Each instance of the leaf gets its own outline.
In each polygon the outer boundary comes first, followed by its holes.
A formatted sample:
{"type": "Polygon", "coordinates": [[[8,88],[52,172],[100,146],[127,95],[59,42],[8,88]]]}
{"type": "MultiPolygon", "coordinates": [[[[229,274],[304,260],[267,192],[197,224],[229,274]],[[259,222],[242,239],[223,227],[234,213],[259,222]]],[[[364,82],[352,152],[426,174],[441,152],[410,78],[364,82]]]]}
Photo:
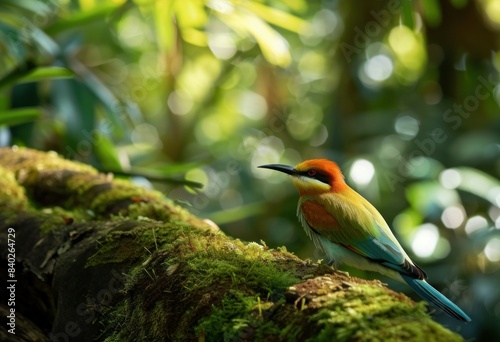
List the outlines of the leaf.
{"type": "Polygon", "coordinates": [[[50,56],[54,56],[58,54],[60,50],[59,45],[49,36],[43,31],[37,27],[31,27],[30,34],[31,32],[31,38],[33,42],[35,42],[36,46],[41,48],[44,53],[50,56]]]}
{"type": "Polygon", "coordinates": [[[460,182],[458,186],[458,189],[469,192],[487,200],[496,206],[500,206],[500,181],[492,176],[474,168],[462,167],[452,169],[459,173],[460,177],[460,182]]]}
{"type": "Polygon", "coordinates": [[[415,183],[409,186],[406,191],[406,195],[412,207],[422,213],[429,215],[440,215],[443,208],[456,205],[461,203],[458,193],[454,190],[447,189],[442,187],[441,184],[435,181],[427,181],[415,183]]]}
{"type": "Polygon", "coordinates": [[[93,148],[94,144],[103,133],[96,124],[96,102],[95,98],[85,86],[75,79],[56,79],[51,82],[52,95],[51,98],[51,103],[55,110],[58,120],[64,123],[63,143],[68,151],[70,148],[73,152],[70,158],[82,160],[89,160],[94,152],[93,148]]]}
{"type": "Polygon", "coordinates": [[[37,107],[29,107],[25,108],[21,108],[13,109],[6,111],[0,111],[0,125],[12,126],[21,124],[37,120],[41,117],[43,113],[41,109],[37,107]]]}
{"type": "Polygon", "coordinates": [[[106,136],[101,134],[98,141],[94,141],[94,152],[104,169],[120,171],[122,170],[122,166],[119,159],[118,154],[113,142],[106,136]]]}
{"type": "Polygon", "coordinates": [[[172,17],[173,10],[172,12],[173,5],[176,1],[168,0],[157,0],[155,5],[154,16],[156,30],[157,36],[158,47],[160,52],[165,52],[171,49],[175,42],[175,28],[174,21],[172,17]]]}
{"type": "Polygon", "coordinates": [[[54,79],[71,78],[75,76],[73,72],[67,68],[61,67],[39,67],[28,74],[22,77],[18,81],[18,83],[34,82],[46,79],[54,79]]]}
{"type": "Polygon", "coordinates": [[[269,63],[282,67],[288,66],[291,62],[291,54],[290,54],[288,41],[258,17],[244,14],[242,17],[243,21],[246,25],[248,30],[257,41],[261,49],[264,56],[269,63]]]}
{"type": "Polygon", "coordinates": [[[71,60],[71,69],[76,71],[76,74],[84,85],[86,86],[101,103],[106,110],[106,116],[110,121],[111,127],[113,127],[115,134],[123,134],[125,125],[123,113],[129,113],[128,109],[133,109],[131,104],[119,100],[103,82],[84,65],[76,60],[71,60]]]}
{"type": "Polygon", "coordinates": [[[289,31],[297,33],[301,33],[305,31],[309,25],[306,21],[298,17],[286,12],[265,5],[254,1],[247,2],[243,2],[241,7],[244,7],[256,14],[260,18],[270,23],[285,29],[289,31]]]}
{"type": "Polygon", "coordinates": [[[170,175],[183,174],[190,170],[201,167],[202,166],[206,164],[207,163],[201,162],[187,162],[185,163],[180,163],[165,165],[152,166],[150,169],[154,170],[154,171],[166,176],[166,175],[170,175]]]}
{"type": "Polygon", "coordinates": [[[423,223],[423,217],[421,213],[413,208],[412,207],[408,207],[396,216],[393,222],[394,228],[397,232],[397,236],[403,240],[404,244],[408,246],[411,245],[412,239],[412,235],[415,231],[416,227],[423,223]]]}
{"type": "Polygon", "coordinates": [[[268,205],[264,203],[253,203],[238,207],[233,209],[225,210],[220,211],[209,214],[207,218],[215,222],[219,225],[237,221],[265,212],[266,208],[268,205]]]}
{"type": "MultiPolygon", "coordinates": [[[[27,41],[26,33],[10,25],[0,22],[0,48],[3,52],[2,53],[4,59],[10,57],[16,60],[23,61],[26,57],[27,52],[27,48],[26,39],[27,41]]],[[[4,63],[2,60],[2,64],[4,63]]]]}
{"type": "Polygon", "coordinates": [[[45,28],[45,33],[52,35],[65,31],[83,26],[93,22],[105,20],[109,16],[119,9],[121,8],[122,4],[110,3],[106,3],[99,6],[95,6],[92,10],[75,12],[71,14],[71,16],[66,19],[62,19],[57,21],[50,25],[45,28]]]}
{"type": "Polygon", "coordinates": [[[242,12],[231,13],[230,15],[216,12],[222,21],[230,27],[237,33],[241,35],[250,34],[257,42],[265,58],[270,63],[282,67],[288,66],[291,62],[291,54],[290,54],[288,41],[276,31],[270,27],[267,23],[252,13],[242,11],[242,12]]]}
{"type": "Polygon", "coordinates": [[[430,26],[436,27],[437,26],[441,23],[442,16],[440,4],[437,0],[423,0],[421,3],[422,7],[423,15],[424,18],[430,26]]]}
{"type": "Polygon", "coordinates": [[[415,27],[414,18],[413,6],[411,5],[413,4],[412,0],[403,0],[401,1],[402,5],[402,9],[401,13],[402,17],[402,21],[403,25],[411,29],[412,31],[415,27]]]}
{"type": "Polygon", "coordinates": [[[451,5],[457,9],[459,9],[463,8],[468,4],[468,0],[450,0],[451,5]]]}
{"type": "Polygon", "coordinates": [[[35,13],[41,15],[47,15],[51,12],[51,8],[45,3],[41,1],[33,0],[2,0],[0,7],[0,11],[5,11],[8,9],[12,9],[16,11],[21,11],[35,13]]]}
{"type": "Polygon", "coordinates": [[[26,63],[18,66],[5,75],[1,80],[0,78],[0,89],[5,88],[3,87],[11,86],[18,82],[18,80],[30,74],[36,67],[36,65],[31,61],[27,61],[26,63]]]}
{"type": "Polygon", "coordinates": [[[173,184],[183,185],[188,186],[192,188],[202,188],[203,184],[193,181],[167,176],[148,169],[140,168],[133,168],[130,170],[124,171],[110,168],[106,168],[99,171],[106,172],[113,172],[115,175],[131,177],[144,177],[151,181],[163,182],[173,184]]]}

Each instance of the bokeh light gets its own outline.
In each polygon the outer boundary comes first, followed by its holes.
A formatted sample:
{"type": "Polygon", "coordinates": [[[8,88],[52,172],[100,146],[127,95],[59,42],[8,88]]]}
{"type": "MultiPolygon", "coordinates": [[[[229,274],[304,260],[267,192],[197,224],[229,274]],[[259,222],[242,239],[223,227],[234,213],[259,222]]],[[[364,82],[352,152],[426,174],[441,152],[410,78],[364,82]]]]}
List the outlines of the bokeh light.
{"type": "Polygon", "coordinates": [[[268,108],[266,101],[262,96],[254,92],[250,91],[243,91],[239,97],[239,104],[238,102],[239,111],[248,118],[254,120],[259,120],[263,118],[267,112],[268,108]]]}
{"type": "Polygon", "coordinates": [[[209,34],[208,41],[208,45],[210,49],[214,54],[218,58],[224,60],[232,58],[236,54],[237,50],[234,35],[228,32],[223,33],[219,32],[209,34]]]}
{"type": "Polygon", "coordinates": [[[349,175],[352,180],[359,185],[367,185],[373,178],[375,174],[375,169],[372,163],[365,159],[358,159],[351,166],[349,175]]]}
{"type": "Polygon", "coordinates": [[[414,138],[418,134],[419,130],[419,125],[420,127],[419,121],[412,116],[408,115],[402,115],[396,119],[395,124],[395,129],[401,138],[405,140],[410,140],[414,138]]]}
{"type": "Polygon", "coordinates": [[[484,252],[487,259],[492,262],[496,262],[500,261],[500,238],[491,238],[487,243],[484,249],[484,252]]]}
{"type": "Polygon", "coordinates": [[[431,256],[435,250],[438,243],[439,237],[439,233],[438,229],[435,225],[430,223],[426,223],[418,227],[414,234],[413,241],[411,245],[413,252],[419,257],[423,258],[427,258],[431,256]]]}
{"type": "Polygon", "coordinates": [[[143,144],[151,146],[161,146],[161,142],[159,138],[158,132],[155,126],[147,123],[143,123],[136,126],[131,133],[131,140],[135,145],[139,145],[143,144]]]}
{"type": "Polygon", "coordinates": [[[441,219],[446,228],[455,229],[461,226],[464,222],[466,218],[465,213],[463,208],[458,206],[451,206],[444,209],[441,216],[441,219]]]}
{"type": "Polygon", "coordinates": [[[384,81],[390,77],[393,71],[393,65],[392,61],[388,56],[384,55],[378,55],[373,57],[372,57],[367,60],[364,65],[364,70],[367,76],[374,81],[380,82],[384,81]]]}
{"type": "Polygon", "coordinates": [[[498,0],[484,0],[484,12],[487,16],[495,25],[500,26],[500,1],[498,0]]]}
{"type": "Polygon", "coordinates": [[[440,173],[439,178],[440,183],[446,188],[449,189],[454,189],[458,187],[461,183],[461,177],[460,173],[453,169],[447,169],[440,173]]]}
{"type": "Polygon", "coordinates": [[[470,217],[467,221],[465,227],[465,232],[469,235],[470,235],[480,230],[485,229],[488,227],[488,221],[483,217],[479,215],[475,215],[477,216],[470,217]]]}
{"type": "Polygon", "coordinates": [[[395,55],[397,62],[395,65],[395,71],[401,82],[413,82],[421,73],[426,61],[426,54],[422,38],[419,33],[413,31],[404,25],[394,27],[390,32],[388,38],[389,45],[395,55]]]}
{"type": "Polygon", "coordinates": [[[170,109],[174,114],[179,115],[184,115],[188,113],[192,109],[194,104],[191,96],[187,93],[181,90],[176,90],[171,93],[168,98],[167,102],[170,109]]]}

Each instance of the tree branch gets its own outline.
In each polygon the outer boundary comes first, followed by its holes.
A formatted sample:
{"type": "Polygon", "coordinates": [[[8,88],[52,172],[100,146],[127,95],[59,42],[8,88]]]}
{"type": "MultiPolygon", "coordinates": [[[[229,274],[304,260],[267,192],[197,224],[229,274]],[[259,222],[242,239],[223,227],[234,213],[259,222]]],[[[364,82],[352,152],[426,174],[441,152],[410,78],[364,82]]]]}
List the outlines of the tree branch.
{"type": "Polygon", "coordinates": [[[15,336],[10,333],[11,326],[3,324],[0,330],[0,338],[15,341],[88,341],[92,340],[123,341],[198,340],[202,341],[239,340],[330,340],[343,341],[400,340],[430,340],[462,341],[461,337],[436,323],[426,314],[424,305],[416,304],[404,295],[393,292],[379,282],[354,278],[323,265],[303,261],[283,249],[273,250],[261,244],[245,243],[225,235],[214,225],[193,216],[157,192],[140,188],[127,181],[100,174],[89,166],[65,160],[55,154],[14,147],[0,149],[0,218],[2,298],[12,298],[6,284],[15,279],[15,306],[9,306],[7,300],[0,303],[2,317],[9,316],[11,307],[15,309],[15,336]],[[9,228],[15,232],[15,278],[8,278],[9,272],[7,243],[9,228]]]}

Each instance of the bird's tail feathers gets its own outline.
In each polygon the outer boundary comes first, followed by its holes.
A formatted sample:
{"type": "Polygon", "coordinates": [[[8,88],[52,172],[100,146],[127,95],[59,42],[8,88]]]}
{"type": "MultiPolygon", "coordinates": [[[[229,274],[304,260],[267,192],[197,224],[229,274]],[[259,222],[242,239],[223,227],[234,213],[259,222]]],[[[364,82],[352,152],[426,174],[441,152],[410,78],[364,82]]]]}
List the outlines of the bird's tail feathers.
{"type": "Polygon", "coordinates": [[[443,311],[450,316],[464,322],[470,322],[471,320],[469,316],[461,309],[455,304],[434,288],[424,280],[415,279],[401,274],[402,277],[409,286],[421,297],[438,310],[443,311]]]}

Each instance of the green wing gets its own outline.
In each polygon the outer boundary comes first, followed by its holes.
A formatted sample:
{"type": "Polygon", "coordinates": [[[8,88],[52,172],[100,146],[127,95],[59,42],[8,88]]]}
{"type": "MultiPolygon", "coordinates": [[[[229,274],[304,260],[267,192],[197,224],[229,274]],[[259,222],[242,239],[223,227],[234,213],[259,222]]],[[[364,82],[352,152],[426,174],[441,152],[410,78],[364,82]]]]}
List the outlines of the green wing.
{"type": "MultiPolygon", "coordinates": [[[[403,274],[416,278],[425,279],[426,275],[418,266],[414,265],[392,233],[382,216],[369,202],[360,195],[352,190],[346,194],[327,194],[313,199],[322,204],[325,209],[338,223],[337,228],[319,226],[312,218],[303,217],[311,230],[310,237],[314,233],[323,237],[373,261],[381,264],[403,274]]],[[[311,200],[311,198],[304,198],[303,201],[311,200]]]]}

